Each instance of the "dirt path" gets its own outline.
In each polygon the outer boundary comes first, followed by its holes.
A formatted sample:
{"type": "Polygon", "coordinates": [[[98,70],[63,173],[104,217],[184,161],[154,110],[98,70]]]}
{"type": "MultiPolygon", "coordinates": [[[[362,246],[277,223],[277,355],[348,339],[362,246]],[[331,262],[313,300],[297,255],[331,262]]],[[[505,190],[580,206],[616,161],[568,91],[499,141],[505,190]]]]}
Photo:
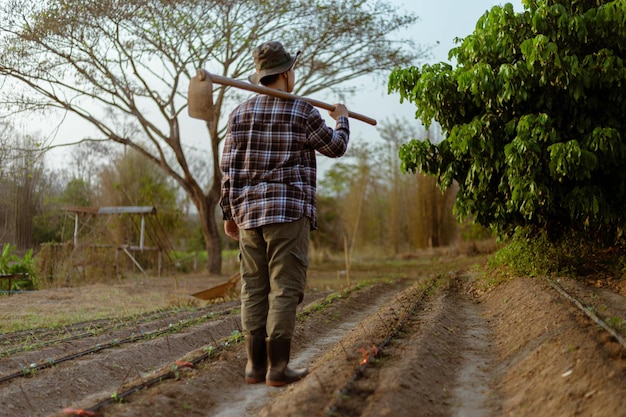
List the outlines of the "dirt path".
{"type": "MultiPolygon", "coordinates": [[[[92,335],[39,347],[32,340],[43,345],[59,335],[27,334],[0,335],[1,348],[7,353],[9,343],[15,351],[0,358],[0,378],[18,370],[25,375],[0,383],[0,416],[61,416],[63,408],[86,409],[108,400],[95,414],[103,416],[368,416],[459,416],[467,417],[565,415],[626,416],[626,370],[624,350],[582,314],[539,279],[517,278],[485,291],[472,274],[461,271],[451,274],[385,280],[326,297],[326,293],[309,293],[299,316],[291,366],[308,366],[312,373],[301,382],[280,389],[244,384],[242,374],[246,359],[242,344],[233,335],[239,327],[236,301],[195,310],[164,312],[166,316],[135,318],[134,322],[98,323],[92,335]],[[31,371],[30,367],[98,345],[106,346],[113,339],[118,343],[76,358],[31,371]],[[130,388],[160,376],[163,381],[137,391],[117,402],[112,399],[130,388]],[[177,360],[192,361],[195,366],[173,365],[177,360]]],[[[623,314],[624,297],[603,288],[594,289],[569,280],[566,287],[573,293],[585,295],[615,321],[623,314]]],[[[67,329],[65,336],[85,334],[85,328],[67,329]]]]}
{"type": "MultiPolygon", "coordinates": [[[[382,323],[381,317],[387,317],[390,311],[405,311],[409,302],[417,302],[416,309],[389,344],[380,349],[378,358],[355,380],[349,382],[345,380],[337,381],[337,370],[344,361],[340,352],[332,352],[318,361],[320,367],[314,380],[309,378],[270,402],[260,415],[311,416],[323,415],[362,416],[428,416],[499,416],[499,401],[492,387],[494,355],[492,335],[483,316],[483,310],[454,280],[449,288],[444,288],[421,300],[415,298],[415,288],[406,291],[402,298],[362,321],[376,325],[382,323]],[[325,397],[321,399],[318,390],[323,386],[325,397]],[[334,394],[338,391],[344,395],[339,398],[334,394]]],[[[350,342],[344,339],[346,345],[350,342]]]]}

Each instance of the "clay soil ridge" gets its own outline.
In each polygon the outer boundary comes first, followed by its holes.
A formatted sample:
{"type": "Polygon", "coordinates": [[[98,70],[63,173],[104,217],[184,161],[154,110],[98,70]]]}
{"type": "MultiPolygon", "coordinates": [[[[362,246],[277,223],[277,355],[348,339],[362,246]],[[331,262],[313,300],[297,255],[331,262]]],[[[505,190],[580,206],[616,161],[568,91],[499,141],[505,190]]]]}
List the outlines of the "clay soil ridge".
{"type": "MultiPolygon", "coordinates": [[[[444,275],[384,280],[346,292],[333,294],[332,301],[312,309],[326,294],[309,294],[300,312],[292,354],[293,367],[308,366],[311,373],[303,381],[283,388],[271,388],[262,384],[248,385],[242,380],[245,355],[242,343],[235,343],[192,368],[181,367],[176,377],[134,393],[119,403],[111,403],[95,412],[100,416],[407,416],[626,416],[626,369],[623,348],[540,278],[517,277],[487,289],[478,274],[464,270],[444,275]]],[[[85,409],[163,370],[171,369],[174,360],[194,358],[239,327],[236,311],[210,318],[167,335],[108,349],[0,384],[0,416],[67,416],[62,408],[85,409]]],[[[565,279],[562,283],[571,293],[590,299],[616,323],[622,317],[624,298],[616,292],[565,279]]],[[[4,356],[0,361],[3,376],[12,369],[78,348],[69,343],[4,356]]],[[[80,344],[110,340],[118,330],[107,330],[80,344]]],[[[233,308],[233,303],[212,308],[233,308]]]]}

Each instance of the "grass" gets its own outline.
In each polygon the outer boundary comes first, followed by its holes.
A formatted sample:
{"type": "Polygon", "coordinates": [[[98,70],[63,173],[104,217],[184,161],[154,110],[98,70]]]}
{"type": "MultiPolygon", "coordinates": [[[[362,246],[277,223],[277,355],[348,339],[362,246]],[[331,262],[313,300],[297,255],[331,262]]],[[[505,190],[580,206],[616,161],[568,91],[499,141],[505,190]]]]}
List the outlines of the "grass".
{"type": "Polygon", "coordinates": [[[132,280],[125,286],[108,286],[101,284],[74,288],[54,289],[5,297],[0,305],[0,331],[9,332],[43,327],[52,328],[58,328],[72,323],[137,316],[161,308],[168,308],[170,303],[167,288],[160,288],[154,292],[137,280],[132,280]],[[28,309],[24,308],[22,304],[28,304],[28,309]]]}
{"type": "MultiPolygon", "coordinates": [[[[42,291],[3,297],[0,306],[0,333],[38,328],[61,328],[69,324],[107,319],[117,319],[124,320],[157,310],[168,310],[180,305],[190,298],[189,294],[212,286],[224,281],[225,277],[210,277],[200,274],[188,274],[172,277],[148,277],[138,276],[126,278],[122,281],[114,280],[110,283],[101,283],[70,288],[52,288],[42,291]]],[[[409,259],[379,258],[372,256],[354,257],[351,267],[351,284],[392,279],[410,279],[469,268],[477,263],[483,263],[487,257],[453,256],[428,253],[423,256],[416,256],[409,259]]],[[[344,269],[343,257],[338,255],[336,259],[319,260],[313,257],[308,274],[308,291],[342,291],[349,287],[344,276],[338,275],[337,271],[344,269]]],[[[237,255],[235,251],[224,256],[224,271],[228,274],[237,255]]],[[[189,309],[193,311],[195,306],[189,305],[189,309]]]]}

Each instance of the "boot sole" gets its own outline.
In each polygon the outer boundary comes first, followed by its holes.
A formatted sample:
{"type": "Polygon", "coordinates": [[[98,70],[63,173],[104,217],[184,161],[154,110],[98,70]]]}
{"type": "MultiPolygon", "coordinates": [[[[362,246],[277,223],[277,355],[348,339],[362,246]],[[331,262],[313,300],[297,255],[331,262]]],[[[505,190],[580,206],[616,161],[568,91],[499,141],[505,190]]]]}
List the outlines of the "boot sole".
{"type": "Polygon", "coordinates": [[[270,381],[266,380],[266,385],[273,387],[281,387],[287,385],[287,384],[299,381],[300,380],[287,382],[283,381],[270,381]]]}
{"type": "Polygon", "coordinates": [[[265,382],[265,379],[252,378],[246,377],[245,379],[246,383],[251,384],[256,384],[260,383],[265,382]]]}
{"type": "Polygon", "coordinates": [[[307,375],[305,375],[300,378],[291,380],[284,381],[266,380],[265,379],[266,385],[274,387],[280,387],[293,383],[301,381],[307,375]]]}

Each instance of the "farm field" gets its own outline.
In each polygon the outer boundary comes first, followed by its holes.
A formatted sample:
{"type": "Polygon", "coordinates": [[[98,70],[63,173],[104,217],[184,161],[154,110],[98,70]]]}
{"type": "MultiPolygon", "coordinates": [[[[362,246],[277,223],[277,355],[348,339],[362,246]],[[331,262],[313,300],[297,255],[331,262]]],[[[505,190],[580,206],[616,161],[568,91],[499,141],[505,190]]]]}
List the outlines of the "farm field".
{"type": "Polygon", "coordinates": [[[224,281],[227,277],[187,276],[155,278],[138,277],[104,285],[51,289],[1,298],[0,373],[0,416],[59,416],[66,415],[127,416],[599,416],[626,416],[626,350],[622,344],[626,323],[625,283],[591,278],[582,280],[518,277],[496,278],[485,272],[486,255],[469,256],[450,253],[425,253],[399,260],[353,263],[349,285],[340,262],[311,267],[307,295],[300,309],[290,364],[295,367],[308,366],[311,372],[304,380],[281,389],[244,383],[245,351],[240,335],[238,301],[234,299],[207,304],[191,300],[187,295],[224,281]],[[614,335],[599,327],[575,302],[613,329],[614,335]],[[30,323],[30,329],[20,328],[20,324],[30,323]]]}

